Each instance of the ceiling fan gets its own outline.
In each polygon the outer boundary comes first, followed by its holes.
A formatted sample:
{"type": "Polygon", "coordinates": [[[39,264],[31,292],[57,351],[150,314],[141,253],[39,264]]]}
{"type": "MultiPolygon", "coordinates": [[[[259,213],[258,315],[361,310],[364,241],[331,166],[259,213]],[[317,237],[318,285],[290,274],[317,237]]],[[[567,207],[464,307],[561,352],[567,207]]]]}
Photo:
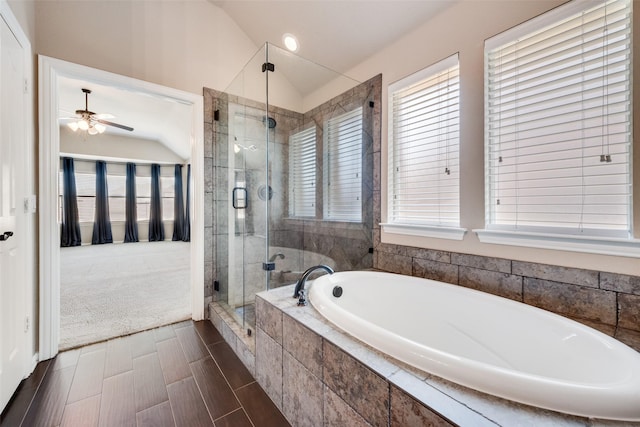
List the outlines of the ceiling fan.
{"type": "Polygon", "coordinates": [[[74,132],[79,129],[87,131],[90,135],[94,135],[105,132],[106,126],[110,126],[122,129],[128,131],[133,131],[134,129],[128,126],[112,122],[104,119],[115,117],[109,114],[96,114],[88,109],[88,95],[92,92],[90,89],[82,88],[82,91],[85,95],[85,109],[76,110],[75,113],[78,117],[70,117],[64,119],[72,119],[73,121],[67,124],[74,132]]]}

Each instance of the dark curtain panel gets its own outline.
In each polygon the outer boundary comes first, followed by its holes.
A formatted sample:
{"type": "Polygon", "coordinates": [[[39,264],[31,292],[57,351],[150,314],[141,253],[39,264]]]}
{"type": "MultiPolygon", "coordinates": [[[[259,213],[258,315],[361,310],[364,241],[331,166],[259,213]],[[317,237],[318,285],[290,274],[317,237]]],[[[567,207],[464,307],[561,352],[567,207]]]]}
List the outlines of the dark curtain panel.
{"type": "Polygon", "coordinates": [[[174,221],[172,241],[183,241],[184,223],[184,211],[183,194],[182,171],[182,165],[176,163],[174,170],[174,221]]]}
{"type": "Polygon", "coordinates": [[[136,186],[135,182],[136,176],[136,165],[133,163],[127,163],[126,168],[126,201],[125,224],[125,233],[124,242],[139,242],[137,216],[137,209],[136,186]]]}
{"type": "Polygon", "coordinates": [[[94,224],[93,231],[92,244],[98,244],[113,243],[112,232],[109,213],[108,188],[107,183],[107,175],[106,162],[102,161],[96,161],[96,186],[95,209],[94,224]]]}
{"type": "Polygon", "coordinates": [[[62,214],[61,247],[81,246],[81,239],[77,201],[77,195],[74,168],[74,162],[73,158],[64,157],[62,160],[63,176],[63,189],[62,214]]]}
{"type": "Polygon", "coordinates": [[[149,241],[164,241],[164,229],[162,221],[162,204],[160,186],[160,165],[156,164],[151,164],[151,194],[150,207],[149,230],[149,241]]]}
{"type": "Polygon", "coordinates": [[[191,174],[191,166],[189,163],[187,173],[186,201],[186,205],[184,222],[183,241],[188,242],[190,241],[190,196],[191,174]]]}

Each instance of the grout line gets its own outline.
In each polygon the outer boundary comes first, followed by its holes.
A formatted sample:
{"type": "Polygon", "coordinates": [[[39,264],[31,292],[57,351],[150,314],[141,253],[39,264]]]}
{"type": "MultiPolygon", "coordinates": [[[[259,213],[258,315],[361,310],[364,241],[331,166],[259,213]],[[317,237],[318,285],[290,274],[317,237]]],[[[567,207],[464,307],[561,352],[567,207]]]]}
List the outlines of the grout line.
{"type": "MultiPolygon", "coordinates": [[[[168,386],[169,385],[165,384],[165,388],[167,389],[167,394],[168,400],[170,407],[172,418],[175,427],[176,426],[177,426],[176,420],[175,418],[174,409],[171,403],[171,399],[169,397],[168,386]]],[[[136,418],[136,426],[137,424],[137,416],[136,418]]],[[[195,380],[194,381],[195,383],[195,380]]]]}
{"type": "MultiPolygon", "coordinates": [[[[240,409],[244,412],[251,425],[255,427],[255,424],[252,419],[246,411],[242,402],[238,397],[236,391],[246,387],[253,384],[258,383],[253,375],[250,376],[255,380],[238,388],[234,390],[220,366],[218,362],[211,352],[209,346],[205,345],[210,356],[220,371],[226,383],[239,404],[240,404],[240,408],[236,409],[234,412],[240,409]]],[[[204,345],[204,340],[196,328],[196,331],[204,345]]],[[[237,355],[233,352],[234,356],[240,360],[237,355]]],[[[279,408],[275,408],[282,413],[279,408]]],[[[239,362],[242,363],[242,361],[239,362]]]]}
{"type": "Polygon", "coordinates": [[[257,383],[257,380],[253,379],[255,380],[251,382],[242,386],[238,387],[235,391],[240,390],[254,384],[255,383],[257,383]]]}

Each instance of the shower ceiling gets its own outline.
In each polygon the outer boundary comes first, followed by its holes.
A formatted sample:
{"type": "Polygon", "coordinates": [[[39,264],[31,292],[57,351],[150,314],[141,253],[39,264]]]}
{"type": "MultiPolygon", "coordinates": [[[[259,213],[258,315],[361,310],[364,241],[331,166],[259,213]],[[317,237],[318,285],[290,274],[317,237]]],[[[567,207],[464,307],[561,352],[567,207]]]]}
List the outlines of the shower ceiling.
{"type": "Polygon", "coordinates": [[[324,0],[289,1],[251,0],[209,0],[228,14],[251,39],[258,47],[267,42],[279,46],[283,46],[282,37],[284,33],[294,34],[301,45],[296,54],[342,73],[347,73],[353,67],[422,24],[438,13],[457,2],[458,0],[351,0],[330,1],[324,0]]]}

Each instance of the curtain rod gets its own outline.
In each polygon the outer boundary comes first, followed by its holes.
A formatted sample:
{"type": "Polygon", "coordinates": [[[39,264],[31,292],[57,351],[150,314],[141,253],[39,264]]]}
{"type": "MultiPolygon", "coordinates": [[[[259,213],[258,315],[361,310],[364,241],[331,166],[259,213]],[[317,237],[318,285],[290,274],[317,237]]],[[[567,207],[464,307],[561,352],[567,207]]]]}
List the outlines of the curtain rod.
{"type": "Polygon", "coordinates": [[[158,164],[162,166],[172,166],[176,164],[187,165],[191,162],[186,161],[178,162],[161,161],[143,160],[126,160],[107,157],[100,158],[95,156],[79,155],[59,152],[59,157],[69,157],[75,159],[75,160],[92,161],[102,160],[109,163],[116,164],[121,164],[125,165],[128,163],[133,163],[137,164],[144,165],[158,164]]]}

